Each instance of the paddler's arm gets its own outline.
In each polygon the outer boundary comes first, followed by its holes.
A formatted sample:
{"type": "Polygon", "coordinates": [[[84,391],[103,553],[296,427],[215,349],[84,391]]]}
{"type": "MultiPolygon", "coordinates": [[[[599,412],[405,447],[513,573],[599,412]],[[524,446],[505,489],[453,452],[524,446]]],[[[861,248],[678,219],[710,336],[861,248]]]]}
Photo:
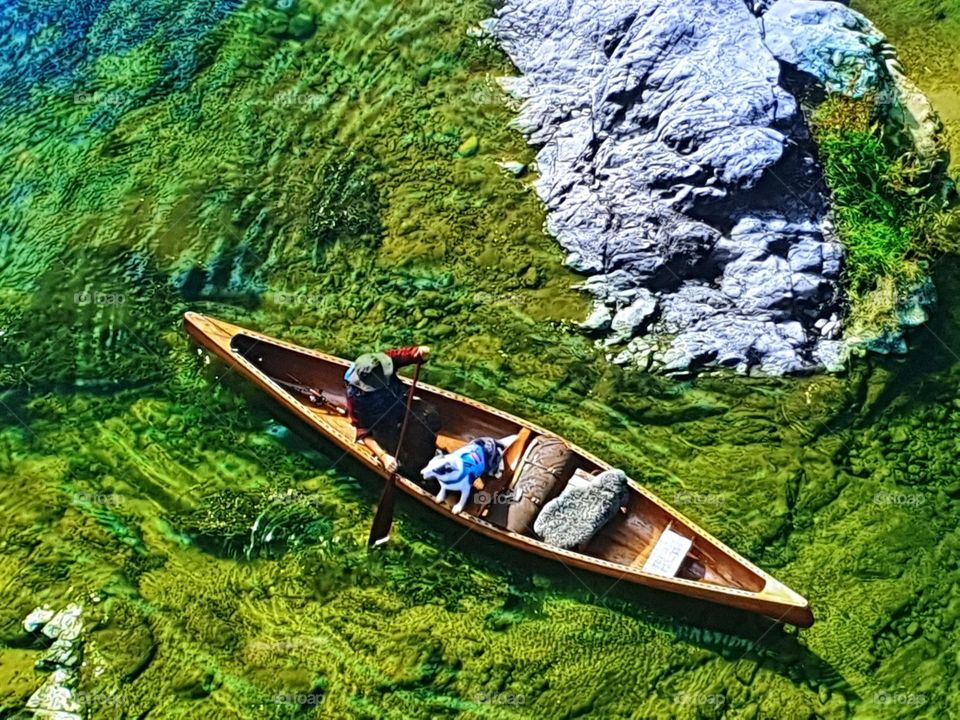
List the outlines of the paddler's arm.
{"type": "Polygon", "coordinates": [[[397,468],[397,460],[385,450],[382,447],[372,436],[366,435],[360,441],[374,453],[385,470],[391,473],[395,472],[397,468]]]}
{"type": "Polygon", "coordinates": [[[393,360],[395,369],[398,369],[412,364],[425,362],[429,357],[431,352],[429,346],[410,346],[406,347],[387,350],[384,352],[393,360]]]}

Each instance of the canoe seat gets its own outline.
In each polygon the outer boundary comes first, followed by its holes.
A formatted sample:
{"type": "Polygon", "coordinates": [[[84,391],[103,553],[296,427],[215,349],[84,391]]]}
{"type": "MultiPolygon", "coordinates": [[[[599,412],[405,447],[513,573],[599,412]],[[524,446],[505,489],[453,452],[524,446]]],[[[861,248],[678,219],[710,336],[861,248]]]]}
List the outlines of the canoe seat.
{"type": "Polygon", "coordinates": [[[439,450],[444,453],[448,453],[453,451],[464,445],[465,441],[457,436],[445,434],[441,428],[441,431],[437,434],[436,445],[439,450]]]}
{"type": "Polygon", "coordinates": [[[505,486],[510,484],[522,458],[532,438],[533,433],[530,428],[524,427],[517,433],[517,439],[509,446],[504,454],[504,460],[505,468],[502,477],[506,479],[505,486]]]}

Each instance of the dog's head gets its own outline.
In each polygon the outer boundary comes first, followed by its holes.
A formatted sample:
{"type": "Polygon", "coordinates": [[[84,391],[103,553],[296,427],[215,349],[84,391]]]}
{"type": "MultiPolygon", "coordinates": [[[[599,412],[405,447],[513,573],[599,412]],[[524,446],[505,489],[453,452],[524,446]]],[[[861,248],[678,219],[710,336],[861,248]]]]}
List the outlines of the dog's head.
{"type": "Polygon", "coordinates": [[[433,479],[443,484],[449,484],[458,482],[461,478],[464,470],[462,458],[456,454],[443,454],[438,451],[437,455],[430,460],[420,473],[425,480],[433,479]]]}

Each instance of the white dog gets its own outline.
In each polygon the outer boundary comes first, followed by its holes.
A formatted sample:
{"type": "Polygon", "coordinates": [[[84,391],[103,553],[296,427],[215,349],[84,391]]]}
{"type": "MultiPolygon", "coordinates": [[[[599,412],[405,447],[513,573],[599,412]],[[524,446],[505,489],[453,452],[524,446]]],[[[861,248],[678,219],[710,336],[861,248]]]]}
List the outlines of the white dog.
{"type": "Polygon", "coordinates": [[[460,492],[460,499],[453,509],[453,514],[460,514],[469,500],[473,487],[473,482],[484,475],[496,478],[500,477],[504,468],[503,452],[516,440],[517,434],[499,439],[481,437],[448,454],[437,453],[422,471],[422,476],[425,480],[434,479],[440,484],[440,490],[436,498],[437,502],[443,502],[449,490],[460,492]]]}

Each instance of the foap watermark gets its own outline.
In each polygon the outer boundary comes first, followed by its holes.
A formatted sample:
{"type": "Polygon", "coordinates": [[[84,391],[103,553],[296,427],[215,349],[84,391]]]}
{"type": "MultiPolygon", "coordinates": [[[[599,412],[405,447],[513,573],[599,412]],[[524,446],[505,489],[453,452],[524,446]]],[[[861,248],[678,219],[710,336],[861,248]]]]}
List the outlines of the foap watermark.
{"type": "Polygon", "coordinates": [[[315,110],[325,107],[329,101],[329,98],[323,95],[312,93],[304,93],[291,90],[278,93],[268,101],[275,106],[289,109],[298,108],[306,110],[315,110]]]}
{"type": "Polygon", "coordinates": [[[880,491],[874,495],[873,502],[877,505],[883,505],[887,506],[891,505],[909,507],[918,507],[926,502],[926,497],[918,493],[909,493],[885,491],[880,491]]]}
{"type": "Polygon", "coordinates": [[[321,295],[306,293],[279,292],[270,294],[271,299],[278,305],[288,305],[302,307],[316,307],[322,304],[324,297],[321,295]]]}
{"type": "Polygon", "coordinates": [[[303,707],[309,706],[314,707],[321,705],[324,700],[324,693],[320,692],[282,692],[274,695],[274,702],[277,704],[291,704],[303,707]]]}
{"type": "Polygon", "coordinates": [[[122,305],[125,301],[125,296],[118,293],[108,293],[96,291],[82,291],[73,294],[74,302],[78,305],[112,305],[110,306],[122,305]]]}
{"type": "Polygon", "coordinates": [[[677,493],[673,500],[674,505],[711,506],[718,507],[723,503],[722,495],[715,493],[688,491],[684,490],[677,493]]]}
{"type": "Polygon", "coordinates": [[[474,697],[474,701],[478,703],[493,705],[502,705],[521,706],[526,704],[525,697],[521,694],[510,692],[479,692],[474,697]]]}
{"type": "Polygon", "coordinates": [[[121,496],[115,493],[105,492],[96,492],[80,491],[73,494],[74,500],[79,503],[95,505],[108,508],[114,508],[119,507],[122,503],[121,496]]]}
{"type": "Polygon", "coordinates": [[[926,694],[906,691],[880,691],[874,696],[874,700],[877,704],[884,705],[890,705],[914,707],[918,707],[926,704],[929,699],[926,694]]]}
{"type": "Polygon", "coordinates": [[[119,708],[130,705],[130,699],[123,692],[113,693],[100,692],[96,691],[77,690],[73,693],[73,697],[83,708],[104,707],[108,707],[119,708]]]}
{"type": "Polygon", "coordinates": [[[93,92],[78,92],[74,94],[73,99],[75,104],[82,105],[110,105],[119,107],[123,105],[125,101],[124,93],[117,91],[101,92],[103,91],[97,91],[93,92]]]}
{"type": "Polygon", "coordinates": [[[720,706],[724,704],[725,698],[723,694],[719,693],[710,693],[682,691],[673,694],[672,699],[675,705],[695,705],[720,706]]]}
{"type": "Polygon", "coordinates": [[[521,493],[516,493],[512,490],[508,490],[500,493],[491,493],[485,490],[481,490],[474,493],[473,498],[475,502],[481,505],[508,505],[519,501],[522,497],[521,493]]]}

